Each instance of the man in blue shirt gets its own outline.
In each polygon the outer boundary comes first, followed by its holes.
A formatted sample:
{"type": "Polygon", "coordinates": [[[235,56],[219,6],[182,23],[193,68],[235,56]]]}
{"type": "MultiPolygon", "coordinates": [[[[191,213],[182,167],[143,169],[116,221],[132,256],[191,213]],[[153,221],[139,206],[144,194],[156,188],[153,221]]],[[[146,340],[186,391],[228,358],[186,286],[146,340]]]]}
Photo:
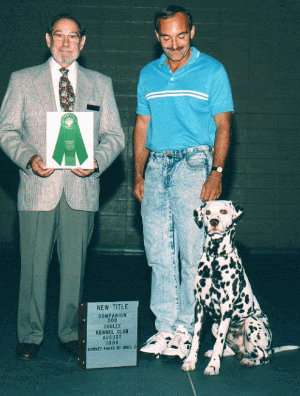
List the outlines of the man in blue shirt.
{"type": "Polygon", "coordinates": [[[157,14],[155,18],[155,33],[163,51],[163,55],[143,68],[140,75],[138,86],[137,116],[134,137],[135,175],[134,192],[136,198],[141,201],[145,251],[149,265],[152,269],[151,309],[156,318],[155,325],[158,332],[147,340],[140,351],[156,355],[179,356],[182,360],[187,354],[190,346],[194,317],[194,281],[203,246],[204,234],[196,225],[193,218],[193,210],[207,200],[218,199],[222,191],[222,174],[230,143],[230,123],[233,106],[230,86],[225,69],[217,60],[199,51],[190,45],[195,33],[191,15],[184,7],[170,6],[157,14]]]}

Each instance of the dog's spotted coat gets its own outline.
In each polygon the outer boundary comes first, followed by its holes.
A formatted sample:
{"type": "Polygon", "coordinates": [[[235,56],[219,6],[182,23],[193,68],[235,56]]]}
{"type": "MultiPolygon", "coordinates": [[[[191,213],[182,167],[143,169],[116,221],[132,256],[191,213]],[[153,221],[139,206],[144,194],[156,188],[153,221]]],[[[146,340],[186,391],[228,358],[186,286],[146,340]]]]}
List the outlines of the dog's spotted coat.
{"type": "Polygon", "coordinates": [[[196,365],[203,317],[206,313],[210,315],[214,324],[211,330],[216,338],[213,350],[206,353],[210,360],[204,372],[207,375],[215,375],[219,374],[221,357],[236,354],[240,359],[241,364],[247,366],[254,366],[267,363],[273,351],[271,346],[272,336],[267,317],[261,309],[257,300],[254,295],[240,258],[234,243],[234,239],[236,224],[242,213],[240,209],[234,206],[231,201],[223,201],[210,201],[195,211],[195,220],[199,226],[205,225],[206,239],[203,254],[198,269],[195,290],[196,303],[195,310],[195,326],[191,349],[189,355],[183,362],[182,369],[186,371],[194,370],[196,365]]]}

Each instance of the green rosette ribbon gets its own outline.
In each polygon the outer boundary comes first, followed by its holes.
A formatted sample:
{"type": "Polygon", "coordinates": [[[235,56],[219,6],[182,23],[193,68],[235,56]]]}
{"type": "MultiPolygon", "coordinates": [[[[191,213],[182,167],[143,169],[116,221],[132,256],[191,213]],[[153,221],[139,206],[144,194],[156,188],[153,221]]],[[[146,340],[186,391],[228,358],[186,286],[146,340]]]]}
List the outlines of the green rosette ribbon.
{"type": "Polygon", "coordinates": [[[76,154],[80,165],[88,158],[88,156],[81,133],[78,122],[77,116],[73,113],[65,113],[61,118],[61,124],[60,129],[54,151],[52,157],[60,166],[65,156],[65,166],[76,166],[76,154]]]}

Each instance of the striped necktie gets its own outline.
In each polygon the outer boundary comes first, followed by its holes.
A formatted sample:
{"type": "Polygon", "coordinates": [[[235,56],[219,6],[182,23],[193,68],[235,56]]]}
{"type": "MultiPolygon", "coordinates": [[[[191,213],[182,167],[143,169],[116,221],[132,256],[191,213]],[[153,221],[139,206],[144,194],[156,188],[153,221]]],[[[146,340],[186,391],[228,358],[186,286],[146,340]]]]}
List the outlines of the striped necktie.
{"type": "Polygon", "coordinates": [[[64,112],[70,112],[74,111],[75,97],[74,91],[70,81],[68,78],[68,74],[69,70],[65,68],[61,68],[60,71],[62,74],[59,81],[59,96],[61,108],[64,112]]]}

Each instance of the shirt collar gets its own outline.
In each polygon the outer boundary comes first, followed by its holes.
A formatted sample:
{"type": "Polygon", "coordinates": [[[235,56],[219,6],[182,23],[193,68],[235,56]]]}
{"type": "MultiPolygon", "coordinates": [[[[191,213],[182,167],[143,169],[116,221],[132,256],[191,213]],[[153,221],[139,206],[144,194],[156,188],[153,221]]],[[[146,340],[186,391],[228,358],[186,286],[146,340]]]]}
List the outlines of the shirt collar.
{"type": "MultiPolygon", "coordinates": [[[[51,70],[60,72],[60,69],[63,67],[52,57],[50,57],[50,66],[51,70]]],[[[72,74],[76,71],[78,66],[77,61],[74,61],[71,65],[66,68],[67,69],[69,70],[69,74],[72,73],[72,74]]]]}

